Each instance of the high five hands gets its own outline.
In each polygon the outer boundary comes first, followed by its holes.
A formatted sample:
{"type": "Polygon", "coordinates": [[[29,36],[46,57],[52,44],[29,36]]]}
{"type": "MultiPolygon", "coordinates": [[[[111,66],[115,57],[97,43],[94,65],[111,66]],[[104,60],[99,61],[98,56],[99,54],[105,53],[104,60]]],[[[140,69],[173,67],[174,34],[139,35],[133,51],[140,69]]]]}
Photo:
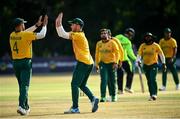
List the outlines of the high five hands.
{"type": "Polygon", "coordinates": [[[56,27],[60,27],[62,24],[63,13],[61,13],[63,12],[59,13],[58,17],[56,19],[55,23],[56,27]]]}

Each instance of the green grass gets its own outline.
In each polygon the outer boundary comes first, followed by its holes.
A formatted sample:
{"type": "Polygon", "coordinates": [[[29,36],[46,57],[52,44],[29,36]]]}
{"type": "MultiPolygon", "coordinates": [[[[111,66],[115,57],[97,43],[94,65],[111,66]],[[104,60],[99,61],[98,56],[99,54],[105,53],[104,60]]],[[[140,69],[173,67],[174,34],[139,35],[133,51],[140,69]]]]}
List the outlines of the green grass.
{"type": "MultiPolygon", "coordinates": [[[[134,78],[133,85],[133,90],[136,92],[133,94],[126,93],[122,95],[118,95],[118,102],[112,102],[100,103],[98,112],[94,113],[91,113],[91,104],[86,96],[80,97],[79,102],[79,107],[82,114],[70,115],[64,115],[63,112],[68,109],[71,105],[71,89],[70,91],[71,74],[68,75],[60,74],[58,75],[53,75],[33,76],[31,82],[29,93],[29,102],[31,107],[31,111],[30,115],[23,117],[19,116],[16,112],[17,107],[18,103],[18,85],[15,76],[0,76],[0,118],[7,118],[12,119],[17,118],[40,119],[38,118],[49,119],[57,119],[55,118],[64,119],[72,118],[79,119],[77,118],[86,119],[111,119],[109,118],[116,119],[121,119],[136,118],[141,119],[168,118],[166,119],[173,118],[180,118],[180,91],[175,91],[175,85],[170,74],[168,74],[167,91],[163,92],[158,92],[158,101],[147,101],[149,96],[149,95],[145,78],[143,74],[143,78],[145,89],[145,93],[141,93],[140,82],[137,73],[134,78]]],[[[101,96],[99,92],[100,79],[99,75],[91,75],[88,82],[88,86],[97,97],[101,96]]],[[[158,86],[161,87],[161,74],[158,74],[157,78],[158,86]]]]}

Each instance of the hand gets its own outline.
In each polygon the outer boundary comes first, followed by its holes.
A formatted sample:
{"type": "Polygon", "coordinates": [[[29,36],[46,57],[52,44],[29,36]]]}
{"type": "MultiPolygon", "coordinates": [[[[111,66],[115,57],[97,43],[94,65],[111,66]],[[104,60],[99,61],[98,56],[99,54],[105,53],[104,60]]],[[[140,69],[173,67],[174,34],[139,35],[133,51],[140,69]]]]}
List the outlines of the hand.
{"type": "Polygon", "coordinates": [[[122,65],[122,61],[119,61],[118,66],[119,69],[122,65]]]}
{"type": "Polygon", "coordinates": [[[112,68],[115,69],[117,69],[118,68],[118,64],[116,63],[114,63],[112,68]]]}
{"type": "Polygon", "coordinates": [[[141,61],[136,61],[135,63],[136,67],[141,67],[141,61]]]}
{"type": "Polygon", "coordinates": [[[55,23],[56,27],[60,27],[62,24],[63,13],[61,13],[63,12],[59,13],[58,17],[56,19],[55,23]]]}
{"type": "Polygon", "coordinates": [[[42,25],[42,21],[40,20],[42,20],[42,16],[40,16],[37,23],[35,24],[37,28],[38,27],[42,25]]]}
{"type": "Polygon", "coordinates": [[[169,63],[174,63],[175,59],[173,56],[171,59],[170,57],[169,63]]]}
{"type": "Polygon", "coordinates": [[[96,72],[99,73],[99,67],[96,67],[96,72]]]}
{"type": "Polygon", "coordinates": [[[138,62],[138,66],[141,67],[141,62],[138,62]]]}
{"type": "Polygon", "coordinates": [[[162,64],[162,68],[163,72],[166,72],[167,68],[165,64],[162,64]]]}
{"type": "Polygon", "coordinates": [[[43,21],[43,26],[46,26],[48,23],[48,16],[46,14],[43,21]]]}

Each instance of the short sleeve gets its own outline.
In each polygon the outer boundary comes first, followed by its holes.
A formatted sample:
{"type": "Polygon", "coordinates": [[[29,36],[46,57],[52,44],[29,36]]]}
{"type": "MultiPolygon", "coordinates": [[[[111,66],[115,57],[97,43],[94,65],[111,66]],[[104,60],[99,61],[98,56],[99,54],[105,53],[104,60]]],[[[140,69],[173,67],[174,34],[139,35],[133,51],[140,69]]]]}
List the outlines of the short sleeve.
{"type": "Polygon", "coordinates": [[[23,35],[25,39],[29,40],[33,41],[31,40],[36,40],[36,33],[34,32],[24,32],[24,35],[23,35]]]}

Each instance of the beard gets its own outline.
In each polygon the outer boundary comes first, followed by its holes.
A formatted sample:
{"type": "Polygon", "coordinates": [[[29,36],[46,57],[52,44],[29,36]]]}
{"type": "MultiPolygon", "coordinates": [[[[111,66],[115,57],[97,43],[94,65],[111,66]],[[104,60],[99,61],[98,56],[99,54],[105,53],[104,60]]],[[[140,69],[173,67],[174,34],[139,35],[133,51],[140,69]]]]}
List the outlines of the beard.
{"type": "Polygon", "coordinates": [[[153,39],[148,39],[150,40],[144,40],[145,44],[149,45],[153,43],[153,39]]]}
{"type": "Polygon", "coordinates": [[[105,36],[101,36],[102,41],[103,39],[107,39],[107,37],[105,36]]]}

